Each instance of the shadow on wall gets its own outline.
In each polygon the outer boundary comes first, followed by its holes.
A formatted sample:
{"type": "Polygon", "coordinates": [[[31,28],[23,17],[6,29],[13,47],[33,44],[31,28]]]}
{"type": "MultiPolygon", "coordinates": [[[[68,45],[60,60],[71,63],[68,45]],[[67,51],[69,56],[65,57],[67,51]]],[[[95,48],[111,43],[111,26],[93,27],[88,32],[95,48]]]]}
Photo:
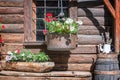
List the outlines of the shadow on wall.
{"type": "MultiPolygon", "coordinates": [[[[80,16],[78,12],[78,17],[86,17],[90,20],[92,24],[89,24],[96,27],[99,31],[100,35],[102,35],[103,33],[104,41],[106,41],[105,32],[110,32],[110,38],[111,37],[112,37],[113,34],[112,35],[111,33],[113,33],[113,28],[112,29],[113,23],[112,24],[113,20],[112,17],[110,13],[104,4],[103,0],[97,0],[91,1],[93,0],[89,1],[91,0],[87,1],[83,1],[78,3],[78,8],[80,8],[84,11],[85,15],[82,16],[82,13],[80,16]],[[95,10],[96,8],[97,10],[96,11],[99,11],[97,12],[95,12],[95,10]],[[104,10],[101,12],[98,10],[100,10],[104,10]],[[103,27],[104,25],[105,27],[106,28],[103,27]],[[95,14],[93,13],[97,13],[95,14]]],[[[77,1],[82,1],[80,0],[79,0],[77,1]]],[[[87,25],[86,23],[85,25],[87,25]]]]}

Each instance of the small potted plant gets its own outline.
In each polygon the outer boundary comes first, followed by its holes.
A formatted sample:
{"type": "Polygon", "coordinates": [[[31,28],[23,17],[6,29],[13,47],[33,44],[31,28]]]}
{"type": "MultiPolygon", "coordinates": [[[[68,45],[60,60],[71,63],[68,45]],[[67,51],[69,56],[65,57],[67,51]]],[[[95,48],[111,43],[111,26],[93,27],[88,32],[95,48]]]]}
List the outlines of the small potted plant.
{"type": "Polygon", "coordinates": [[[54,66],[55,65],[54,62],[51,62],[49,56],[45,54],[46,53],[42,51],[36,54],[33,53],[29,50],[25,49],[19,50],[19,49],[13,52],[9,51],[8,51],[7,55],[8,54],[5,59],[5,62],[2,62],[2,66],[3,70],[11,70],[20,71],[39,72],[46,72],[51,70],[54,66]]]}
{"type": "Polygon", "coordinates": [[[52,14],[49,13],[49,16],[47,13],[46,17],[47,16],[45,20],[46,20],[46,24],[47,30],[44,30],[44,33],[47,32],[47,48],[48,50],[61,51],[68,51],[75,48],[76,46],[76,42],[78,30],[79,26],[82,25],[82,21],[75,21],[74,19],[70,18],[63,18],[59,20],[59,19],[54,18],[52,14]]]}

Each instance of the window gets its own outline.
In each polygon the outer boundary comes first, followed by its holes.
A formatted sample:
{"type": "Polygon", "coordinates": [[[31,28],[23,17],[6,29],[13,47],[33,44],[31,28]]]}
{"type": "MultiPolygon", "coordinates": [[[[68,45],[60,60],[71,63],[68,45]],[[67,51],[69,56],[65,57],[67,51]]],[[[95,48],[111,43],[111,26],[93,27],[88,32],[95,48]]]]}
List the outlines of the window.
{"type": "MultiPolygon", "coordinates": [[[[28,45],[28,43],[33,43],[34,46],[35,42],[37,46],[38,43],[44,43],[46,41],[46,37],[43,33],[42,31],[46,28],[46,27],[43,21],[43,18],[45,18],[46,13],[51,13],[55,16],[54,17],[58,16],[58,13],[59,15],[61,9],[60,8],[60,4],[59,0],[46,0],[46,3],[45,0],[25,0],[24,3],[24,18],[25,16],[24,23],[24,35],[25,33],[24,38],[25,36],[24,40],[25,38],[24,42],[25,40],[25,45],[28,45]]],[[[65,14],[66,17],[71,16],[69,17],[73,17],[78,15],[76,14],[75,13],[77,13],[77,9],[74,9],[75,6],[73,5],[74,1],[72,2],[71,0],[71,2],[68,0],[63,0],[63,10],[65,14]],[[73,10],[74,11],[74,15],[73,12],[73,10]],[[69,9],[68,7],[69,5],[69,9]]]]}
{"type": "MultiPolygon", "coordinates": [[[[43,18],[47,17],[46,16],[46,13],[52,13],[54,17],[58,16],[59,12],[60,14],[61,7],[60,9],[60,4],[59,0],[45,0],[47,1],[43,0],[33,0],[32,9],[32,13],[33,11],[32,16],[33,16],[32,19],[32,25],[34,30],[35,36],[34,37],[36,41],[45,41],[45,36],[42,31],[45,29],[46,29],[45,22],[44,24],[43,18]]],[[[66,17],[67,15],[68,17],[68,1],[63,0],[63,9],[66,17]]]]}

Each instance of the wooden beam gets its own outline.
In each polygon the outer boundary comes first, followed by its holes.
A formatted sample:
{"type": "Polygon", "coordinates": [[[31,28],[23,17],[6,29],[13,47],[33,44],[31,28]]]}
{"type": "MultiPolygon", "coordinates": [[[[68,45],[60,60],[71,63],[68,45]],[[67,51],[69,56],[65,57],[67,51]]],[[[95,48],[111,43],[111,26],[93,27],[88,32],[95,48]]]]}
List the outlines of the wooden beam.
{"type": "Polygon", "coordinates": [[[27,42],[32,41],[33,37],[32,39],[32,23],[31,25],[32,21],[32,0],[25,0],[24,3],[24,28],[25,32],[24,30],[25,34],[25,40],[23,41],[27,42]]]}
{"type": "Polygon", "coordinates": [[[120,45],[119,40],[119,35],[120,37],[119,33],[120,35],[120,30],[119,23],[120,25],[119,21],[120,23],[120,18],[119,13],[120,15],[119,6],[119,0],[115,0],[115,12],[116,10],[115,15],[115,19],[116,17],[115,22],[114,34],[115,44],[115,52],[118,53],[119,53],[120,49],[119,51],[119,43],[120,45]]]}
{"type": "Polygon", "coordinates": [[[104,2],[108,8],[114,18],[116,17],[115,14],[115,10],[112,6],[109,0],[104,0],[104,2]]]}

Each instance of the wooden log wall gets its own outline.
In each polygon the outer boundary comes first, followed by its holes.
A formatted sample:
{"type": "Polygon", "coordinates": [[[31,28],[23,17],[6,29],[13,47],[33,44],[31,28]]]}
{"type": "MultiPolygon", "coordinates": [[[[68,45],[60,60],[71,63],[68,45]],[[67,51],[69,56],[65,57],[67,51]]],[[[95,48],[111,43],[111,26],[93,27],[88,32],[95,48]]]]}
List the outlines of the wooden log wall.
{"type": "MultiPolygon", "coordinates": [[[[100,34],[104,32],[105,32],[106,27],[111,27],[112,24],[111,21],[112,20],[105,8],[105,7],[101,1],[99,0],[96,2],[79,2],[79,0],[78,1],[78,12],[77,10],[78,16],[78,20],[82,20],[83,21],[83,25],[79,27],[78,41],[78,45],[77,48],[68,52],[61,52],[49,51],[47,50],[45,45],[31,45],[25,46],[23,45],[24,41],[24,0],[0,0],[0,19],[3,21],[0,21],[6,25],[6,29],[1,32],[0,34],[1,34],[4,41],[5,42],[3,47],[2,48],[2,54],[6,54],[8,50],[13,51],[17,49],[21,49],[24,48],[29,49],[34,52],[36,53],[40,51],[41,50],[43,50],[50,56],[51,60],[55,62],[55,66],[53,70],[53,74],[55,70],[56,71],[58,72],[56,75],[58,75],[57,77],[49,76],[51,77],[45,77],[40,76],[39,79],[42,80],[48,79],[51,80],[91,80],[91,73],[89,72],[92,72],[94,68],[94,62],[95,62],[97,57],[96,54],[98,53],[97,46],[99,44],[104,42],[100,34]],[[64,77],[64,74],[69,72],[66,71],[70,71],[70,75],[72,73],[74,73],[74,71],[78,71],[80,76],[81,74],[85,75],[84,76],[82,79],[79,75],[79,79],[74,76],[69,76],[69,75],[64,77]],[[59,75],[59,71],[63,71],[62,76],[59,76],[59,75]],[[87,75],[90,74],[89,76],[87,75]]],[[[14,79],[17,80],[21,79],[23,80],[27,80],[28,77],[21,77],[15,78],[17,77],[12,77],[12,75],[8,75],[6,76],[0,76],[0,80],[6,80],[9,78],[10,80],[14,79]]],[[[33,76],[29,79],[31,80],[35,79],[36,80],[38,79],[38,76],[26,75],[29,76],[33,76]]],[[[16,76],[23,74],[21,73],[16,76]]],[[[3,74],[6,75],[7,72],[3,74]]],[[[12,74],[12,71],[11,73],[8,74],[12,74]]],[[[2,73],[2,72],[0,73],[1,75],[2,73]]]]}

